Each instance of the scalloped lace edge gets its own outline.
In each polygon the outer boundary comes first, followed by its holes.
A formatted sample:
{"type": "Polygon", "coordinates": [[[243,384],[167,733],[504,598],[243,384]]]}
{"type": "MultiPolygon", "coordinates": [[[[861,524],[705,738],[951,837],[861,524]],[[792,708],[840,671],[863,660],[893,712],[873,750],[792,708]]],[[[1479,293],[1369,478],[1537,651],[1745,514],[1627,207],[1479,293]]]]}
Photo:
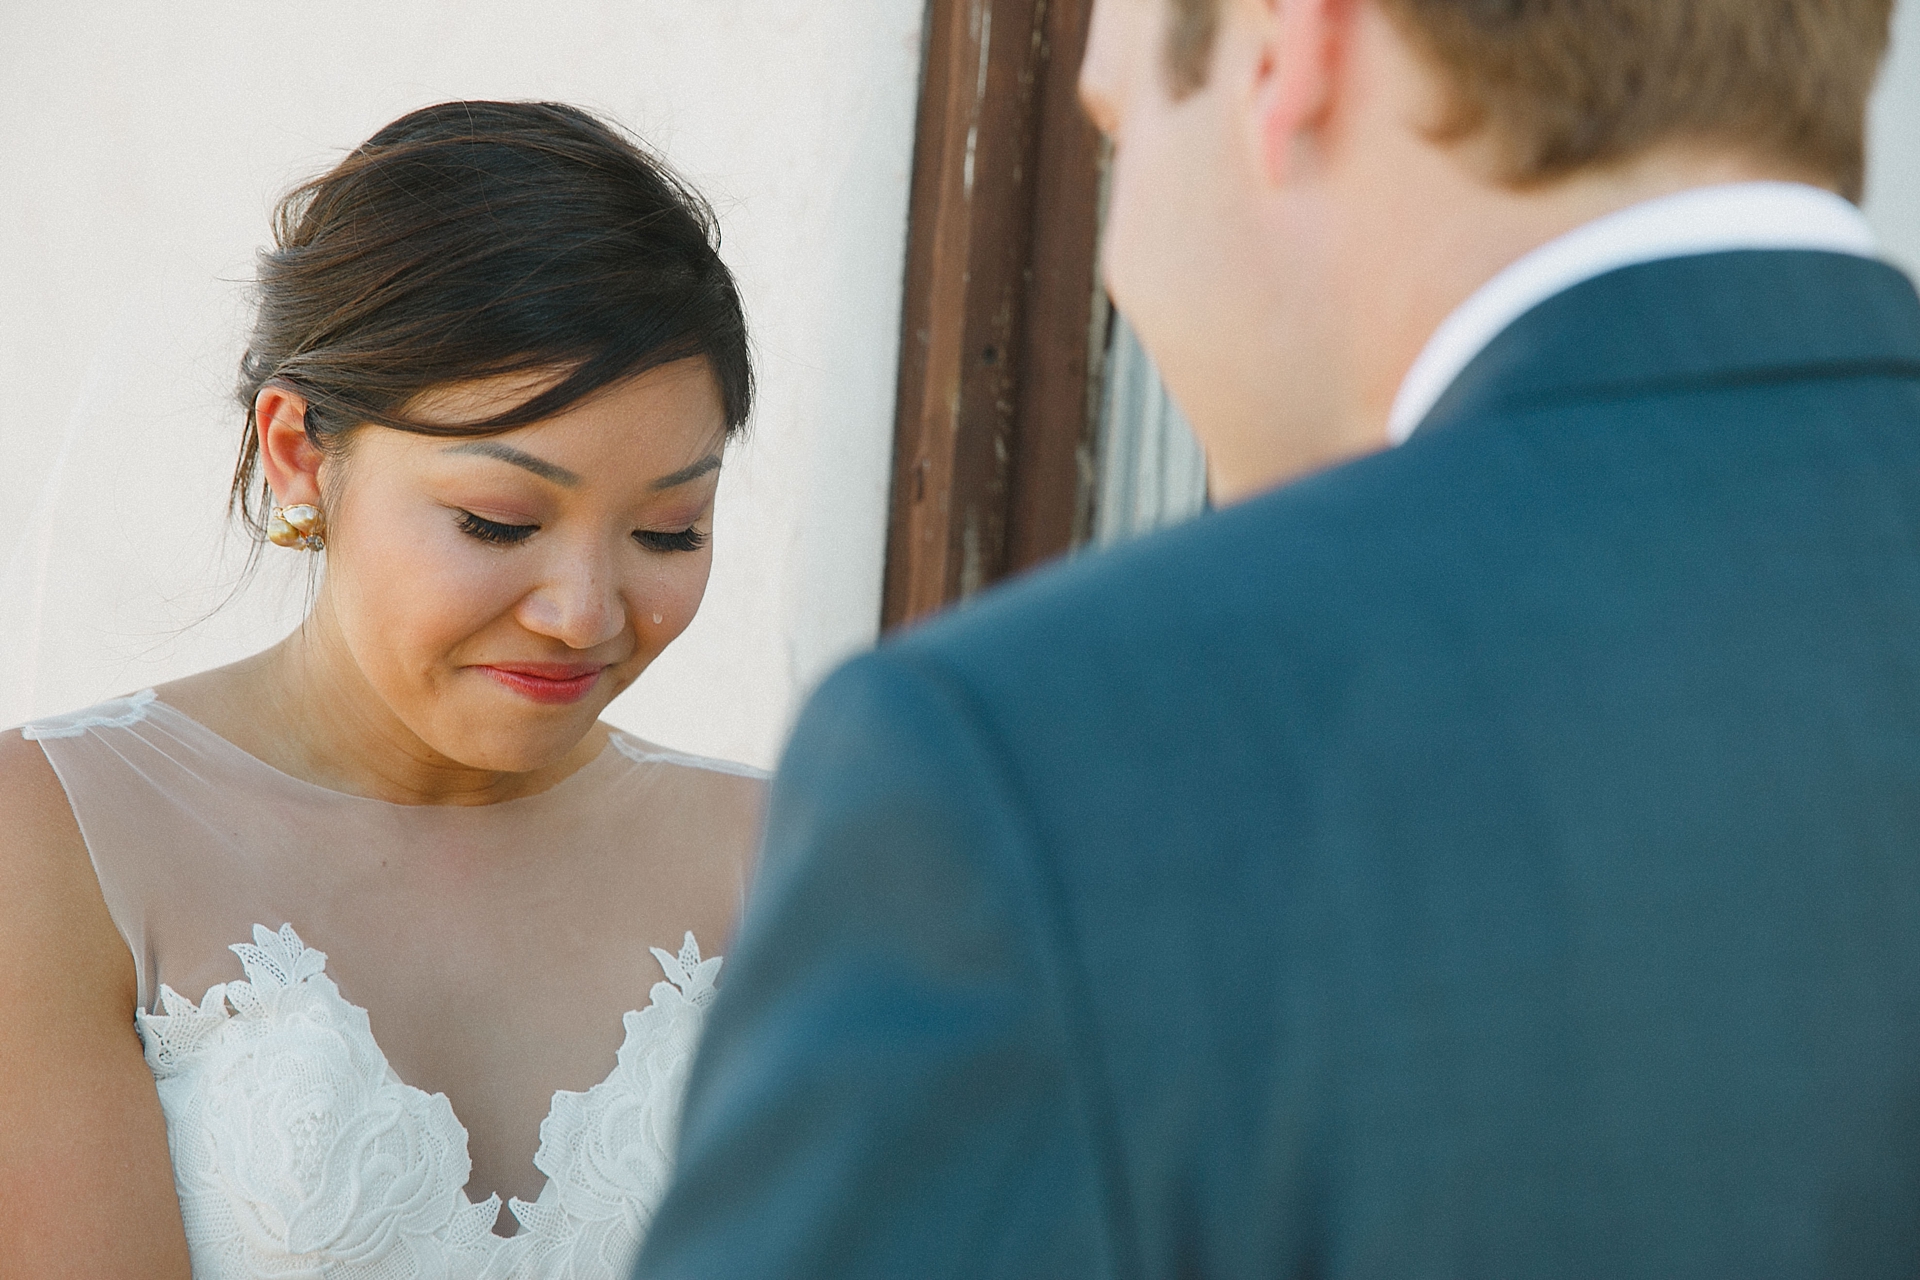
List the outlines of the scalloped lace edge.
{"type": "Polygon", "coordinates": [[[145,719],[157,696],[156,691],[150,688],[125,698],[109,700],[78,712],[46,718],[28,723],[21,728],[22,737],[30,741],[78,737],[91,729],[128,727],[145,719]]]}

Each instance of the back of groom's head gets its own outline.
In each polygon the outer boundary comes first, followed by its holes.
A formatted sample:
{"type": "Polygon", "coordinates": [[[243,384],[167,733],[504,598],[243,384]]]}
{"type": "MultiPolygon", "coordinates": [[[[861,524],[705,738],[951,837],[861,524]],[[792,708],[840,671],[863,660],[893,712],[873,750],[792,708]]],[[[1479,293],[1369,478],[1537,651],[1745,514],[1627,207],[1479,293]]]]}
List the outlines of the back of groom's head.
{"type": "Polygon", "coordinates": [[[1096,0],[1081,97],[1116,147],[1102,263],[1115,301],[1130,318],[1207,446],[1216,496],[1228,500],[1385,444],[1388,412],[1405,373],[1443,319],[1504,266],[1578,225],[1638,202],[1693,187],[1765,179],[1813,183],[1857,200],[1864,185],[1865,110],[1887,43],[1894,0],[1096,0]]]}
{"type": "MultiPolygon", "coordinates": [[[[1547,182],[1583,168],[1620,161],[1679,138],[1732,146],[1775,158],[1856,201],[1864,191],[1865,109],[1887,43],[1893,0],[1379,0],[1382,9],[1445,77],[1452,92],[1439,136],[1460,140],[1484,130],[1497,144],[1505,177],[1516,186],[1547,182]]],[[[1176,96],[1204,85],[1222,0],[1172,0],[1165,68],[1176,96]]]]}

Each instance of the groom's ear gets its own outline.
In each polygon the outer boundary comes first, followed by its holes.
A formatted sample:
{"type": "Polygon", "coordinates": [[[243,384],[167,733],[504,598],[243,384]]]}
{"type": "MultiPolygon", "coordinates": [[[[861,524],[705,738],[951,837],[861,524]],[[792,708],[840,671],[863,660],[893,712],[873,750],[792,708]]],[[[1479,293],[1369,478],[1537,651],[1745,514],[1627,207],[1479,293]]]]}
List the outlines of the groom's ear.
{"type": "Polygon", "coordinates": [[[1270,185],[1284,185],[1293,177],[1305,149],[1323,132],[1335,110],[1342,64],[1361,6],[1371,0],[1225,0],[1240,9],[1236,16],[1248,25],[1239,38],[1253,42],[1251,110],[1262,170],[1270,185]]]}
{"type": "Polygon", "coordinates": [[[262,474],[279,505],[321,504],[319,473],[327,455],[310,439],[306,429],[307,398],[289,388],[269,383],[256,395],[255,410],[262,474]]]}

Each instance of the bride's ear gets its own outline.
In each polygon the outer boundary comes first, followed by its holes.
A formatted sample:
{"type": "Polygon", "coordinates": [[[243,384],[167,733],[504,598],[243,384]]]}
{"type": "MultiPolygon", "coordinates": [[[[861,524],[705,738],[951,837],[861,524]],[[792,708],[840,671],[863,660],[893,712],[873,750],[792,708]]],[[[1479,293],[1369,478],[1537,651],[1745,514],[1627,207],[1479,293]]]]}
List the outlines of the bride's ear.
{"type": "Polygon", "coordinates": [[[269,383],[256,394],[255,409],[262,473],[275,498],[276,505],[320,504],[319,470],[327,455],[311,441],[306,430],[307,399],[296,391],[269,383]]]}

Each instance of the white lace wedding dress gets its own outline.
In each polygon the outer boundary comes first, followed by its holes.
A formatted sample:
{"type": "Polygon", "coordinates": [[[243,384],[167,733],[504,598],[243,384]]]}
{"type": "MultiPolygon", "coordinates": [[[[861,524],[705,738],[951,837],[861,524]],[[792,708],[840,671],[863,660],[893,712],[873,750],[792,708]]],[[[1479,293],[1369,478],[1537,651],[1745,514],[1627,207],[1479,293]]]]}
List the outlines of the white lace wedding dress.
{"type": "Polygon", "coordinates": [[[667,1181],[681,1095],[721,960],[703,957],[691,932],[674,955],[621,928],[620,903],[645,899],[648,876],[673,859],[696,858],[702,801],[754,771],[651,750],[617,733],[597,760],[543,794],[488,806],[399,806],[325,790],[274,770],[148,693],[26,727],[43,746],[72,802],[110,909],[134,956],[141,1008],[136,1020],[161,1101],[197,1279],[458,1280],[527,1277],[624,1278],[667,1181]],[[496,1234],[501,1197],[469,1198],[470,1137],[447,1094],[414,1088],[374,1035],[377,1024],[392,1050],[431,1075],[458,1081],[502,1120],[496,1145],[511,1149],[534,1099],[548,1098],[533,1163],[545,1181],[535,1200],[511,1199],[515,1235],[496,1234]],[[470,920],[474,902],[500,907],[480,938],[436,934],[434,917],[451,902],[470,920]],[[606,855],[568,858],[571,874],[595,877],[585,895],[560,891],[538,854],[561,845],[606,855]],[[622,1030],[610,1073],[582,1090],[552,1086],[596,1077],[615,1028],[622,1030]],[[491,1074],[476,1084],[467,1061],[499,1040],[491,1074]],[[368,1007],[344,997],[318,940],[335,950],[338,974],[368,1007]],[[663,770],[700,770],[695,785],[662,786],[663,770]]]}

